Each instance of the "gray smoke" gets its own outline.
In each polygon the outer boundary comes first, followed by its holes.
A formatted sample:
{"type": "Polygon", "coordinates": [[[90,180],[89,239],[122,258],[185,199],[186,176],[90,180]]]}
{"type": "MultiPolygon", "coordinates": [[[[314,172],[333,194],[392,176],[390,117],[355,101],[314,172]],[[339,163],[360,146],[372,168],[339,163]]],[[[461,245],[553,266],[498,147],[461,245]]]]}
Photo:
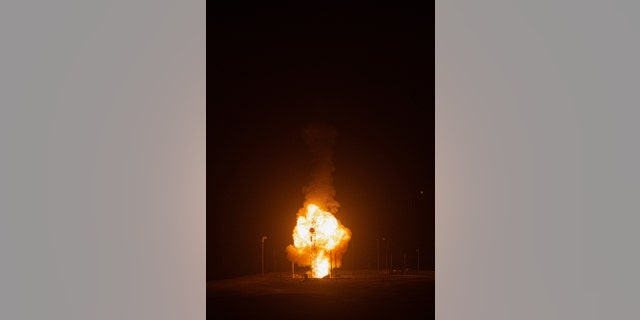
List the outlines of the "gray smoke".
{"type": "Polygon", "coordinates": [[[305,207],[312,202],[317,205],[322,209],[335,215],[340,205],[334,198],[335,194],[335,190],[333,186],[333,173],[336,169],[333,165],[333,149],[337,135],[335,128],[326,124],[318,123],[313,123],[304,128],[303,135],[305,141],[310,147],[313,157],[314,163],[309,184],[302,189],[305,195],[305,207]]]}

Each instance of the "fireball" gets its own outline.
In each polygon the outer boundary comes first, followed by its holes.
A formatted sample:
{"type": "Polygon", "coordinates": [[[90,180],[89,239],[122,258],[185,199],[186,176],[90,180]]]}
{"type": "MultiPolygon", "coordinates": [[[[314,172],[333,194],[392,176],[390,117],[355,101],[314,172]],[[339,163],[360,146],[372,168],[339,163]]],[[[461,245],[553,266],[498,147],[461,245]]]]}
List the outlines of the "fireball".
{"type": "Polygon", "coordinates": [[[305,210],[301,210],[297,218],[297,223],[293,230],[293,245],[287,246],[288,258],[300,266],[311,266],[311,276],[315,278],[321,278],[329,274],[330,270],[333,266],[340,267],[342,255],[346,252],[347,245],[351,237],[351,231],[340,223],[331,213],[321,210],[316,204],[308,204],[305,210]]]}

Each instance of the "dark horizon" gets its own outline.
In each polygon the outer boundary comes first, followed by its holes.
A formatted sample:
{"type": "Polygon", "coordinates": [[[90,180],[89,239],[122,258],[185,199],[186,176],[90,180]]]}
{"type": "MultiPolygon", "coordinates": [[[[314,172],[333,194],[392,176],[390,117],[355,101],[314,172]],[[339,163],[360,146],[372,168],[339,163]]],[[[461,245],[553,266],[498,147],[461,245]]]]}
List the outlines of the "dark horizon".
{"type": "Polygon", "coordinates": [[[322,122],[334,127],[338,133],[333,154],[333,184],[340,207],[335,216],[354,233],[343,261],[343,269],[376,269],[376,238],[385,237],[396,268],[406,252],[408,268],[415,268],[419,247],[421,269],[434,269],[434,113],[427,46],[428,18],[413,10],[388,8],[333,12],[298,12],[279,10],[216,12],[210,21],[215,21],[208,52],[213,55],[208,66],[210,101],[216,108],[207,114],[207,280],[260,273],[260,239],[265,234],[265,272],[290,270],[290,263],[286,258],[285,249],[292,241],[291,235],[297,213],[304,201],[303,188],[309,183],[313,166],[312,155],[302,136],[302,129],[311,123],[322,122]]]}

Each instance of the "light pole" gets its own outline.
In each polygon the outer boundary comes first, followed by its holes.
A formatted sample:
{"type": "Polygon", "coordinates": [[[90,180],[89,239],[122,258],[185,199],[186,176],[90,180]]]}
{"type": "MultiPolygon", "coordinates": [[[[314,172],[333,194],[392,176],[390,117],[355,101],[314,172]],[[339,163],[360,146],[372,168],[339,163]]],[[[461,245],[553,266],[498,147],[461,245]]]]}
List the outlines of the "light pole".
{"type": "Polygon", "coordinates": [[[262,277],[264,280],[264,242],[266,238],[267,240],[267,236],[263,236],[261,240],[261,250],[262,262],[261,267],[262,277]]]}
{"type": "Polygon", "coordinates": [[[376,238],[377,250],[377,270],[379,274],[380,271],[379,254],[379,238],[376,238]]]}
{"type": "Polygon", "coordinates": [[[406,270],[406,253],[403,253],[403,264],[402,275],[404,275],[404,273],[406,270]]]}
{"type": "Polygon", "coordinates": [[[418,272],[420,269],[420,250],[419,248],[416,250],[418,258],[417,263],[417,268],[418,272]]]}
{"type": "MultiPolygon", "coordinates": [[[[376,239],[377,247],[377,265],[378,273],[380,273],[380,260],[379,243],[380,238],[379,238],[376,239]]],[[[384,241],[385,239],[383,236],[381,239],[384,241]]]]}
{"type": "MultiPolygon", "coordinates": [[[[389,246],[388,242],[384,243],[386,244],[385,261],[385,269],[387,273],[387,275],[389,275],[388,262],[388,252],[389,246]]],[[[384,238],[383,239],[384,241],[384,238]]]]}
{"type": "MultiPolygon", "coordinates": [[[[311,276],[313,279],[314,275],[314,263],[316,259],[316,250],[314,238],[315,230],[312,226],[309,230],[311,234],[310,237],[310,241],[312,244],[311,255],[310,268],[311,276]]],[[[311,222],[315,225],[315,219],[311,222]]]]}

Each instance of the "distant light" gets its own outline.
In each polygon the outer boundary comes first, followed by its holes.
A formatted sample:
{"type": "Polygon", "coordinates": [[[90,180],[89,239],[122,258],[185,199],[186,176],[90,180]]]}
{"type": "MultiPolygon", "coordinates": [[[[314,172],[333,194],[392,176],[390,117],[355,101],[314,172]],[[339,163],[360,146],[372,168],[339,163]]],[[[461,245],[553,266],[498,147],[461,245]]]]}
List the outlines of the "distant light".
{"type": "Polygon", "coordinates": [[[420,193],[421,194],[423,194],[425,192],[421,190],[420,193]]]}

